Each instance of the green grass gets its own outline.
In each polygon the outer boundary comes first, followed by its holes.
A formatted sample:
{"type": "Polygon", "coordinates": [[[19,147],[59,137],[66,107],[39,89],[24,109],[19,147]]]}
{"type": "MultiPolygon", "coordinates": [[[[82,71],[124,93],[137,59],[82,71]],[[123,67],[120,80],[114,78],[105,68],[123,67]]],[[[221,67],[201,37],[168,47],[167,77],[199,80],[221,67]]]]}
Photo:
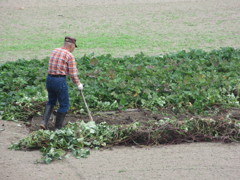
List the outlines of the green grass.
{"type": "MultiPolygon", "coordinates": [[[[200,47],[206,49],[212,49],[216,46],[214,44],[220,41],[226,42],[230,39],[240,42],[237,35],[217,35],[209,33],[198,34],[194,33],[177,34],[168,33],[170,34],[158,34],[154,37],[135,35],[120,34],[118,35],[97,34],[93,34],[82,36],[78,36],[77,39],[78,39],[77,43],[80,51],[85,51],[89,49],[102,49],[106,52],[110,52],[117,55],[117,52],[123,53],[131,49],[134,50],[134,49],[151,53],[157,52],[156,48],[159,49],[159,53],[163,52],[178,51],[184,49],[188,49],[200,47]],[[177,37],[182,35],[181,40],[177,37]]],[[[63,41],[63,37],[53,37],[45,36],[45,38],[36,38],[33,36],[28,39],[23,41],[17,41],[17,40],[2,44],[0,44],[0,51],[1,53],[0,58],[3,57],[6,52],[13,52],[36,51],[49,50],[49,52],[54,48],[62,45],[63,41]]],[[[9,37],[9,40],[13,38],[14,37],[9,37]]],[[[39,35],[38,37],[44,37],[39,35]]]]}
{"type": "Polygon", "coordinates": [[[78,44],[79,48],[83,49],[92,48],[102,48],[106,49],[117,48],[123,49],[130,48],[141,48],[146,42],[147,44],[147,39],[143,37],[137,36],[125,35],[127,34],[123,34],[121,35],[114,36],[108,35],[96,35],[92,36],[90,35],[79,37],[77,38],[81,40],[80,41],[78,44]]]}
{"type": "Polygon", "coordinates": [[[188,3],[161,3],[153,4],[146,2],[143,8],[142,4],[113,4],[106,6],[104,4],[94,5],[79,5],[77,1],[70,0],[68,5],[59,0],[59,6],[47,6],[39,2],[41,6],[37,7],[29,5],[21,5],[28,8],[21,10],[8,7],[2,8],[1,24],[3,24],[0,28],[0,62],[22,59],[30,59],[34,58],[41,59],[49,55],[53,48],[61,46],[63,42],[64,36],[69,35],[76,37],[79,48],[73,54],[78,57],[87,54],[95,53],[96,55],[107,54],[111,53],[114,56],[118,56],[133,55],[140,52],[151,55],[156,55],[169,52],[178,51],[185,49],[199,49],[210,50],[228,46],[238,48],[240,43],[239,19],[225,18],[232,17],[238,13],[238,5],[234,8],[230,7],[231,2],[221,5],[216,9],[211,6],[212,2],[201,3],[195,4],[194,2],[188,3]],[[69,12],[69,7],[73,2],[77,6],[71,6],[71,12],[69,12]],[[61,6],[61,12],[58,11],[61,6]]]}
{"type": "MultiPolygon", "coordinates": [[[[140,37],[135,36],[123,35],[116,36],[106,35],[86,35],[88,36],[83,36],[77,37],[78,41],[77,45],[80,49],[95,48],[102,48],[106,49],[115,48],[125,48],[134,47],[134,48],[138,47],[137,45],[141,46],[145,41],[145,40],[140,37]]],[[[0,45],[0,52],[11,51],[32,50],[47,50],[52,48],[57,45],[62,45],[63,41],[63,37],[59,38],[54,37],[49,40],[49,38],[37,39],[33,37],[28,40],[21,43],[17,41],[12,41],[12,43],[9,43],[0,45]]]]}
{"type": "MultiPolygon", "coordinates": [[[[93,52],[96,54],[106,54],[110,53],[114,56],[122,56],[134,53],[144,52],[144,53],[152,55],[176,51],[179,51],[183,49],[192,49],[201,48],[207,50],[211,50],[215,47],[219,48],[220,46],[217,45],[220,41],[225,43],[227,47],[227,45],[231,44],[232,39],[240,44],[240,38],[236,35],[217,35],[209,33],[204,33],[200,34],[194,33],[188,33],[176,34],[171,33],[167,34],[156,34],[155,37],[150,36],[138,35],[133,35],[121,34],[117,35],[97,34],[93,34],[82,36],[78,36],[77,39],[78,48],[73,54],[78,57],[84,54],[89,54],[93,52]],[[182,39],[178,37],[182,35],[182,39]]],[[[34,58],[33,54],[38,58],[49,56],[52,49],[58,47],[62,46],[63,42],[63,37],[52,37],[46,36],[43,38],[35,38],[38,37],[44,37],[40,35],[39,36],[35,35],[26,40],[22,41],[15,40],[10,43],[0,44],[0,62],[8,61],[10,55],[13,59],[13,57],[30,59],[29,58],[34,58]]]]}

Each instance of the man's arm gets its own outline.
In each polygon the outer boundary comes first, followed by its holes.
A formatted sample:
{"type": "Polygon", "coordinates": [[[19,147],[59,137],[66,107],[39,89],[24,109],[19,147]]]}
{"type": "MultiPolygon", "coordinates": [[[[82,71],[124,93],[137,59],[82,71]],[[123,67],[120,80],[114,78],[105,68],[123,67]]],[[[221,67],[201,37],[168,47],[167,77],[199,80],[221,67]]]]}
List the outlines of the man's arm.
{"type": "Polygon", "coordinates": [[[71,57],[68,62],[68,64],[69,74],[73,82],[74,83],[78,86],[79,86],[83,85],[81,84],[79,79],[78,76],[78,70],[76,66],[76,62],[74,57],[71,57]]]}

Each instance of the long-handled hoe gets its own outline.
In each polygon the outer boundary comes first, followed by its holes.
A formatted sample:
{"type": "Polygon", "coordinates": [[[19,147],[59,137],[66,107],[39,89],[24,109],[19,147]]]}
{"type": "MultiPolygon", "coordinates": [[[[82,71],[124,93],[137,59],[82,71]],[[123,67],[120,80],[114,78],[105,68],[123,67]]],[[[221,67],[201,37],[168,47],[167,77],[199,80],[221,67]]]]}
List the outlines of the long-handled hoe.
{"type": "Polygon", "coordinates": [[[91,113],[89,109],[84,96],[82,90],[80,90],[81,95],[82,97],[87,110],[89,118],[90,118],[90,121],[93,121],[93,119],[91,115],[91,113]]]}

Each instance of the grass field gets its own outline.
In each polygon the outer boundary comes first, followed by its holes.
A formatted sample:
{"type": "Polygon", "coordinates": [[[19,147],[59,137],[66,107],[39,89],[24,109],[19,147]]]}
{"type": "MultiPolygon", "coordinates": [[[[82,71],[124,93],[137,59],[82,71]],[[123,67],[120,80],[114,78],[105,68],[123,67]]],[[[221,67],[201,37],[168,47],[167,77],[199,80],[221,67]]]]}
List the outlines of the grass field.
{"type": "Polygon", "coordinates": [[[12,0],[0,0],[0,12],[1,16],[0,27],[0,62],[10,61],[20,59],[31,59],[36,58],[40,59],[48,56],[53,48],[61,46],[65,35],[70,35],[77,38],[77,42],[79,47],[74,53],[75,57],[80,57],[86,54],[94,53],[97,55],[110,53],[114,56],[119,56],[132,55],[141,52],[150,55],[157,55],[168,52],[173,52],[185,49],[196,49],[200,48],[206,50],[215,49],[228,46],[240,48],[240,0],[170,0],[151,0],[147,1],[139,0],[100,0],[102,1],[92,0],[87,1],[81,0],[70,0],[66,1],[58,0],[53,1],[41,0],[21,0],[19,4],[12,0]]]}

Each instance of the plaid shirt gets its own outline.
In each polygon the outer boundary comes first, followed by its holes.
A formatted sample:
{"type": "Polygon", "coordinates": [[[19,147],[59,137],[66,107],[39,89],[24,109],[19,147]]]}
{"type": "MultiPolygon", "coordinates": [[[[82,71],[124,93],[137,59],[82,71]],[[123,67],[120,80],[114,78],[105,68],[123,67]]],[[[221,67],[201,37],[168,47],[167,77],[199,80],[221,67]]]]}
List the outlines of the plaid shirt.
{"type": "Polygon", "coordinates": [[[70,52],[66,49],[63,46],[62,48],[58,48],[54,49],[52,53],[49,61],[48,70],[48,74],[55,75],[70,75],[70,76],[72,80],[76,85],[80,85],[80,81],[77,75],[78,75],[78,71],[76,67],[76,62],[74,57],[71,52],[70,52]]]}

